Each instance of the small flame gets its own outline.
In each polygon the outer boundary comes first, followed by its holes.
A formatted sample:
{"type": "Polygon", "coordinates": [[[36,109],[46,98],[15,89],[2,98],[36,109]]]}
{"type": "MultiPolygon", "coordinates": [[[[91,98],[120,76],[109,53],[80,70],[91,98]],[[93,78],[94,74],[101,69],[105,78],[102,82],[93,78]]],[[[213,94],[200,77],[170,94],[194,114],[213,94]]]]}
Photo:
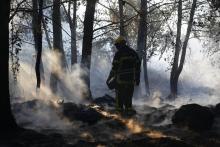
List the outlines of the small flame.
{"type": "MultiPolygon", "coordinates": [[[[123,118],[119,115],[115,114],[113,114],[109,112],[102,110],[99,109],[99,106],[95,105],[93,105],[92,108],[95,109],[104,116],[110,118],[114,119],[121,122],[128,128],[131,133],[140,133],[146,130],[137,120],[133,119],[129,119],[123,118]]],[[[148,136],[153,136],[152,134],[154,133],[149,133],[151,134],[148,136]]],[[[159,135],[159,132],[158,135],[159,136],[163,136],[161,132],[161,135],[159,135]]],[[[153,134],[155,134],[156,137],[156,133],[153,134]]]]}
{"type": "Polygon", "coordinates": [[[125,124],[129,130],[133,133],[138,133],[142,132],[143,128],[140,124],[133,119],[128,119],[130,120],[125,120],[125,124]]]}
{"type": "MultiPolygon", "coordinates": [[[[168,136],[159,131],[148,129],[150,128],[146,128],[136,120],[134,119],[127,119],[120,116],[121,115],[114,114],[104,110],[99,110],[100,106],[96,105],[92,105],[94,106],[90,106],[98,112],[102,114],[104,116],[109,118],[114,119],[123,123],[129,130],[132,134],[142,133],[148,137],[153,138],[155,139],[168,137],[171,138],[178,140],[181,140],[177,137],[173,136],[168,136]]],[[[117,138],[122,139],[124,136],[120,134],[114,134],[114,137],[117,138]]]]}
{"type": "Polygon", "coordinates": [[[156,138],[155,139],[159,138],[168,137],[166,135],[162,134],[162,132],[151,130],[151,131],[146,133],[146,135],[152,138],[156,138]]]}
{"type": "Polygon", "coordinates": [[[97,147],[107,147],[104,145],[99,145],[101,144],[97,145],[97,147]]]}

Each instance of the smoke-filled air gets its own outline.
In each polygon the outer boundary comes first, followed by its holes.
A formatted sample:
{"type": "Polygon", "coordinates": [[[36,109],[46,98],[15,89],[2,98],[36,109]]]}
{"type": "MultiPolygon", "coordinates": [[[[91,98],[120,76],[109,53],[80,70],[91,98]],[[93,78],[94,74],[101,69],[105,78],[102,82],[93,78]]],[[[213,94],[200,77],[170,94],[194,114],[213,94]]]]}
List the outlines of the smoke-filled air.
{"type": "Polygon", "coordinates": [[[220,40],[220,2],[216,0],[92,0],[13,0],[9,1],[3,0],[0,4],[0,21],[5,23],[0,24],[2,43],[0,54],[2,63],[0,65],[2,90],[2,97],[0,101],[0,146],[43,147],[142,147],[220,147],[220,40]]]}

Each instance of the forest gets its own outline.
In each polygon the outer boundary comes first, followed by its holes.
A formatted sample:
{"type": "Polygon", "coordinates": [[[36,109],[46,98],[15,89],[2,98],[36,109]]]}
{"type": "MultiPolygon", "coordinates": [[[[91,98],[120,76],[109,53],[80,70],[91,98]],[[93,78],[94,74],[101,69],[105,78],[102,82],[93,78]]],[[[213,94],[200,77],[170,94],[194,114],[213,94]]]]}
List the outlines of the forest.
{"type": "Polygon", "coordinates": [[[220,0],[0,0],[0,7],[0,62],[0,69],[1,73],[0,80],[1,87],[0,106],[0,146],[7,147],[122,147],[220,147],[220,141],[220,45],[220,0]]]}

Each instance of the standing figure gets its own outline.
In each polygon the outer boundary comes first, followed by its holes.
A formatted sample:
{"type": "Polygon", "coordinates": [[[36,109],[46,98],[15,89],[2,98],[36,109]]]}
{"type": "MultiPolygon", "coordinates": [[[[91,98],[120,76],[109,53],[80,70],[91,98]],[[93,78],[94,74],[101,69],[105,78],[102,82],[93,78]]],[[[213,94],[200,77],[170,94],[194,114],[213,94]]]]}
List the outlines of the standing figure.
{"type": "Polygon", "coordinates": [[[132,107],[132,99],[135,85],[139,85],[140,81],[140,67],[141,63],[137,53],[132,49],[128,46],[126,44],[126,40],[121,36],[115,40],[115,47],[117,48],[117,52],[115,54],[112,65],[112,68],[106,82],[110,89],[115,89],[116,93],[116,111],[122,112],[124,111],[129,113],[130,112],[134,112],[133,108],[132,107]]]}

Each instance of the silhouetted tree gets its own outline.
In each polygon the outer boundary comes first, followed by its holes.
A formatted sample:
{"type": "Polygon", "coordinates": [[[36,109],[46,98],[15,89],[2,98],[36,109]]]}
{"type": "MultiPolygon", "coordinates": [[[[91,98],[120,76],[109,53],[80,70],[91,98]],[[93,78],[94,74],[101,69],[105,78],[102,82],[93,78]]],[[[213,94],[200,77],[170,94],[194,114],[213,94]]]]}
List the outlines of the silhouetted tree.
{"type": "MultiPolygon", "coordinates": [[[[13,131],[18,128],[18,127],[14,118],[11,111],[10,103],[9,84],[9,24],[10,0],[1,0],[0,3],[0,30],[1,34],[0,41],[1,46],[0,53],[0,60],[1,58],[0,67],[1,74],[0,79],[1,88],[0,107],[0,133],[6,132],[13,131]]],[[[1,136],[2,138],[2,134],[0,134],[1,136]]]]}
{"type": "Polygon", "coordinates": [[[178,80],[183,68],[184,63],[185,59],[186,51],[188,43],[189,38],[190,36],[193,23],[194,13],[195,15],[196,4],[197,0],[193,0],[193,1],[190,13],[190,17],[188,22],[188,26],[186,34],[185,39],[182,46],[181,45],[181,37],[182,19],[182,0],[179,0],[178,7],[178,15],[177,32],[175,48],[175,52],[174,59],[171,72],[170,79],[170,87],[171,93],[169,97],[171,98],[175,98],[177,97],[178,87],[178,80]],[[179,60],[180,54],[181,52],[181,57],[179,60]]]}
{"type": "Polygon", "coordinates": [[[60,72],[61,71],[57,71],[57,67],[61,67],[61,69],[65,69],[65,67],[67,67],[66,59],[65,58],[65,54],[63,48],[62,33],[61,16],[60,10],[61,0],[53,0],[53,11],[52,15],[53,29],[53,49],[56,53],[60,54],[58,56],[60,62],[57,62],[61,64],[62,65],[51,65],[56,69],[52,69],[52,71],[50,79],[50,86],[53,93],[56,93],[57,91],[58,82],[59,78],[58,72],[60,72]]]}
{"type": "Polygon", "coordinates": [[[44,72],[42,60],[41,56],[42,56],[42,24],[43,10],[42,11],[43,4],[43,0],[32,0],[33,9],[32,22],[32,27],[34,39],[35,45],[35,49],[37,54],[36,59],[36,63],[35,68],[37,80],[37,88],[40,88],[41,80],[41,76],[44,82],[45,78],[44,77],[44,72]]]}
{"type": "Polygon", "coordinates": [[[74,0],[73,3],[73,17],[71,22],[72,22],[70,26],[71,30],[71,64],[72,66],[77,63],[77,54],[76,39],[76,35],[77,19],[76,15],[77,7],[77,0],[74,0]]]}
{"type": "Polygon", "coordinates": [[[148,77],[147,70],[147,61],[146,56],[147,50],[146,46],[147,38],[147,0],[141,0],[140,7],[140,15],[138,31],[137,46],[137,50],[140,58],[143,63],[144,74],[145,84],[145,89],[148,96],[150,94],[149,87],[148,77]]]}
{"type": "Polygon", "coordinates": [[[87,71],[87,75],[83,77],[84,80],[87,86],[87,89],[84,93],[83,91],[84,98],[88,100],[89,99],[92,97],[90,87],[90,73],[91,59],[92,49],[93,33],[94,15],[95,11],[95,7],[97,0],[87,0],[86,11],[85,10],[84,26],[84,30],[82,50],[82,58],[81,63],[83,68],[87,71]]]}
{"type": "Polygon", "coordinates": [[[126,36],[125,32],[124,23],[124,12],[123,14],[124,8],[123,10],[124,4],[125,4],[123,0],[118,0],[119,8],[119,13],[120,27],[119,25],[120,31],[120,35],[125,37],[126,36]]]}
{"type": "Polygon", "coordinates": [[[67,17],[67,18],[69,25],[71,33],[71,66],[72,66],[77,63],[77,54],[76,39],[76,35],[77,19],[76,15],[77,9],[77,0],[70,0],[68,3],[68,9],[67,11],[64,6],[64,9],[66,13],[67,17]],[[72,16],[71,15],[71,5],[73,5],[73,9],[72,16]]]}

